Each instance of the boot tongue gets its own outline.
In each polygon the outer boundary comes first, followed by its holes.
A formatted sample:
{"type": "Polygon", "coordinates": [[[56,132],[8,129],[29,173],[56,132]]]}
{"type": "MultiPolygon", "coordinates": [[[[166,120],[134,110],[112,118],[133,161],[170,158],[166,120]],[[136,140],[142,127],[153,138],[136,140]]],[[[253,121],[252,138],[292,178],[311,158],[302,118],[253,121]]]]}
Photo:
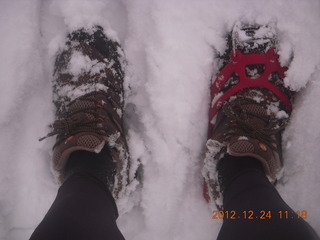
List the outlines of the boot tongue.
{"type": "Polygon", "coordinates": [[[249,142],[249,138],[245,136],[242,136],[238,137],[233,137],[230,141],[229,145],[228,146],[228,151],[230,154],[231,155],[236,156],[240,154],[246,154],[253,153],[255,148],[253,143],[250,140],[249,142]]]}
{"type": "Polygon", "coordinates": [[[251,103],[245,103],[241,105],[241,112],[239,118],[241,119],[244,129],[240,129],[238,134],[236,134],[232,137],[230,139],[227,146],[227,152],[232,156],[250,156],[255,158],[259,160],[263,165],[266,173],[270,175],[271,173],[269,167],[266,163],[272,158],[272,149],[268,146],[256,138],[255,135],[266,131],[268,123],[267,119],[271,118],[270,117],[263,103],[255,102],[251,103]]]}
{"type": "Polygon", "coordinates": [[[255,134],[259,134],[259,132],[264,132],[268,123],[266,119],[268,119],[268,113],[266,109],[263,104],[258,102],[252,101],[251,97],[250,100],[242,99],[238,101],[240,102],[234,103],[236,108],[241,109],[235,118],[239,120],[239,125],[241,127],[234,130],[235,135],[230,139],[228,147],[228,151],[233,155],[252,153],[254,153],[258,143],[254,138],[255,134]]]}
{"type": "Polygon", "coordinates": [[[261,129],[265,127],[266,123],[264,119],[268,116],[266,109],[264,108],[259,104],[255,104],[251,103],[253,104],[248,104],[243,106],[242,109],[243,110],[242,114],[246,116],[244,116],[244,122],[249,126],[250,126],[255,129],[261,129]]]}

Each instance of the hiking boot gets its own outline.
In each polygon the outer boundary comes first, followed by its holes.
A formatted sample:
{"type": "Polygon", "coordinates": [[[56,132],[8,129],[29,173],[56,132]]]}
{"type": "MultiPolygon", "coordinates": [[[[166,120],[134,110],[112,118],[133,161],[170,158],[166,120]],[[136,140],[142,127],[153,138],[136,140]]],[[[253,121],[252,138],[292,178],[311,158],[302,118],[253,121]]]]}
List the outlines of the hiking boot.
{"type": "Polygon", "coordinates": [[[76,151],[85,151],[99,154],[103,149],[107,149],[112,158],[113,163],[109,164],[114,168],[107,172],[105,177],[109,179],[108,186],[115,198],[118,198],[120,194],[128,183],[129,159],[128,149],[123,126],[123,108],[124,104],[123,95],[124,64],[123,53],[119,43],[106,37],[101,26],[96,26],[91,29],[80,29],[69,34],[64,47],[59,53],[56,58],[54,71],[53,92],[53,101],[56,107],[56,121],[51,125],[52,131],[46,137],[56,135],[56,142],[53,147],[53,168],[59,172],[61,182],[64,182],[67,176],[66,165],[70,155],[76,151]]]}
{"type": "Polygon", "coordinates": [[[223,65],[219,74],[213,83],[211,88],[212,98],[210,113],[206,158],[203,173],[205,180],[204,195],[207,200],[214,200],[218,208],[222,208],[222,189],[217,170],[217,166],[226,154],[236,157],[252,157],[258,160],[262,165],[265,173],[271,182],[275,183],[281,173],[283,164],[281,142],[281,134],[287,123],[291,112],[291,101],[292,93],[284,87],[283,80],[287,68],[281,67],[278,58],[275,38],[274,29],[269,26],[247,25],[240,24],[235,26],[232,33],[229,37],[230,46],[227,53],[222,57],[223,65]]]}

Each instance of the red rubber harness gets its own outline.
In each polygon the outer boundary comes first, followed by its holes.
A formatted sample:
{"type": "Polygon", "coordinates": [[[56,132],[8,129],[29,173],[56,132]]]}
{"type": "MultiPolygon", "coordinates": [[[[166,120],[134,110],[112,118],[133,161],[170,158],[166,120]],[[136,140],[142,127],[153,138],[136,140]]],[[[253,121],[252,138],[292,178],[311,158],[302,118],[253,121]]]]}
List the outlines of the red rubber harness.
{"type": "Polygon", "coordinates": [[[273,72],[277,72],[281,78],[285,78],[286,67],[281,67],[279,60],[279,56],[274,48],[271,48],[267,53],[263,54],[244,54],[240,51],[236,49],[235,53],[231,52],[230,57],[231,61],[225,66],[215,80],[211,87],[211,95],[213,100],[221,91],[227,81],[234,72],[239,76],[239,82],[223,93],[223,95],[217,99],[212,107],[211,107],[209,115],[209,125],[208,138],[211,138],[212,130],[212,125],[210,123],[216,115],[219,110],[223,105],[223,103],[238,92],[246,88],[259,87],[265,88],[269,90],[283,102],[290,112],[292,108],[291,103],[287,96],[277,87],[273,83],[268,80],[270,76],[273,72]],[[253,79],[247,77],[246,72],[246,67],[247,65],[263,64],[265,67],[264,71],[259,78],[253,79]]]}

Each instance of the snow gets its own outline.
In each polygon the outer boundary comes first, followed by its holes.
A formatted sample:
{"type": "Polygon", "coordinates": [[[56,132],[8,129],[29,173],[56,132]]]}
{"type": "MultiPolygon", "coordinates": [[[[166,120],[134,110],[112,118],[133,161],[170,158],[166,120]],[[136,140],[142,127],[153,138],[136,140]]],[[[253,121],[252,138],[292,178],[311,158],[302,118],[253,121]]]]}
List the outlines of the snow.
{"type": "Polygon", "coordinates": [[[241,136],[237,139],[240,140],[248,140],[248,137],[244,136],[241,136]]]}
{"type": "Polygon", "coordinates": [[[128,62],[126,73],[126,118],[131,158],[140,159],[144,166],[144,180],[140,204],[118,219],[119,227],[127,239],[216,239],[222,221],[211,219],[211,210],[202,196],[201,171],[204,155],[210,97],[209,89],[211,77],[218,72],[213,56],[225,49],[224,36],[238,19],[244,19],[261,23],[276,21],[280,40],[280,59],[282,64],[289,63],[294,52],[285,83],[294,90],[302,90],[296,97],[291,122],[284,135],[285,173],[278,190],[286,201],[294,210],[308,210],[308,222],[319,232],[320,228],[319,189],[320,150],[317,146],[320,138],[318,97],[320,93],[320,50],[318,41],[320,32],[316,27],[320,20],[320,0],[297,1],[273,0],[213,0],[161,0],[63,0],[1,0],[0,5],[0,27],[2,35],[0,42],[0,67],[1,81],[0,108],[1,148],[0,167],[0,240],[27,239],[41,220],[53,201],[59,186],[54,173],[50,169],[51,148],[54,142],[53,138],[38,143],[38,138],[45,135],[48,130],[46,126],[52,122],[54,110],[52,103],[51,83],[54,54],[63,43],[65,34],[71,30],[99,23],[111,38],[120,40],[128,62]]]}
{"type": "Polygon", "coordinates": [[[84,56],[81,52],[77,51],[75,51],[71,56],[71,57],[68,68],[68,72],[70,72],[73,76],[77,76],[81,75],[81,73],[89,72],[92,76],[98,73],[104,68],[105,64],[103,63],[99,63],[98,60],[91,60],[88,56],[84,56]]]}
{"type": "Polygon", "coordinates": [[[80,87],[69,86],[71,85],[67,85],[60,87],[59,85],[59,89],[58,93],[60,94],[56,94],[53,98],[58,99],[58,97],[64,96],[70,99],[70,102],[81,96],[83,96],[84,93],[88,93],[99,90],[107,91],[108,87],[102,84],[95,84],[94,86],[91,84],[85,84],[83,85],[78,86],[80,87]]]}

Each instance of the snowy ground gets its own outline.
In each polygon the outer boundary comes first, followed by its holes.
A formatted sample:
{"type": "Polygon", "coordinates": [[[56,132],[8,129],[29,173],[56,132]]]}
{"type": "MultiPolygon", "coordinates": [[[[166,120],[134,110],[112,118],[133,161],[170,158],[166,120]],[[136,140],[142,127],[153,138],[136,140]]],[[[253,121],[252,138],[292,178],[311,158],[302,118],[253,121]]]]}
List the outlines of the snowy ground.
{"type": "Polygon", "coordinates": [[[38,143],[38,138],[43,136],[49,131],[46,127],[53,119],[53,107],[51,103],[51,78],[53,55],[67,31],[85,24],[99,23],[105,27],[109,24],[119,38],[129,63],[126,78],[126,86],[132,89],[126,93],[129,142],[132,158],[140,158],[145,167],[144,185],[141,194],[141,204],[119,219],[119,226],[127,239],[182,239],[186,240],[201,239],[216,239],[221,221],[211,219],[211,211],[202,197],[201,170],[206,133],[209,98],[209,87],[211,76],[216,73],[215,54],[224,50],[224,36],[237,19],[244,18],[262,23],[276,20],[279,30],[281,62],[286,64],[293,50],[294,56],[286,81],[292,88],[300,91],[296,99],[291,123],[284,135],[285,175],[279,190],[286,201],[295,210],[307,210],[309,216],[307,220],[320,233],[320,192],[319,188],[320,150],[317,143],[320,139],[320,128],[318,123],[320,116],[319,100],[320,90],[320,50],[319,45],[320,0],[301,1],[297,0],[210,0],[192,1],[173,0],[63,0],[0,0],[0,81],[1,85],[0,96],[0,148],[0,240],[21,240],[29,237],[48,209],[54,199],[58,186],[50,166],[52,139],[38,143]]]}

